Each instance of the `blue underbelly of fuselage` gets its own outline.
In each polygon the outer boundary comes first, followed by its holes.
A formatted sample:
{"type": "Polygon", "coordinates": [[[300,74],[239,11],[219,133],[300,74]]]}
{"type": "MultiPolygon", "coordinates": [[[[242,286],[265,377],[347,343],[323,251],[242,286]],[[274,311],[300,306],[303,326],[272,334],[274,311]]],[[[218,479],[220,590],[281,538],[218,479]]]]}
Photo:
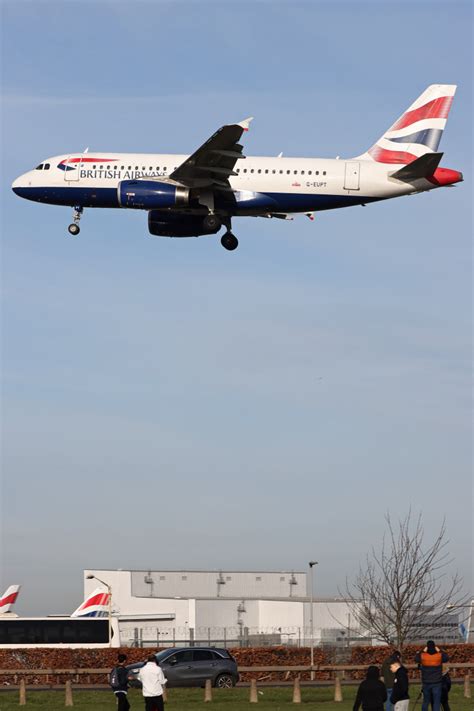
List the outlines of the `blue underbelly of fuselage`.
{"type": "MultiPolygon", "coordinates": [[[[347,207],[376,201],[382,198],[369,197],[358,195],[341,195],[265,192],[275,206],[270,210],[254,208],[237,203],[231,205],[227,202],[221,206],[231,215],[243,215],[262,214],[270,212],[290,213],[295,212],[312,212],[347,207]]],[[[118,195],[116,187],[102,187],[98,188],[75,186],[50,186],[46,187],[22,187],[14,188],[14,192],[21,197],[41,203],[68,206],[72,207],[79,206],[86,208],[94,207],[99,208],[119,208],[118,195]]],[[[217,198],[215,208],[219,210],[219,202],[217,198]]]]}

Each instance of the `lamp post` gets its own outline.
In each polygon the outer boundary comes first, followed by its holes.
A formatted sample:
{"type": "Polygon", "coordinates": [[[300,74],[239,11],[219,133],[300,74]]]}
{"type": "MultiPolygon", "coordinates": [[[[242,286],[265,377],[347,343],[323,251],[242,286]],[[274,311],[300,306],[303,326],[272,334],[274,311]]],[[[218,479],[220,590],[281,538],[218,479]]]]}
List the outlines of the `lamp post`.
{"type": "Polygon", "coordinates": [[[111,585],[102,580],[93,574],[86,575],[86,579],[90,580],[95,579],[106,587],[108,591],[108,625],[109,647],[113,646],[112,645],[112,589],[111,585]]]}
{"type": "Polygon", "coordinates": [[[310,617],[310,656],[311,672],[310,676],[311,680],[314,680],[314,672],[312,668],[314,665],[314,620],[313,616],[314,596],[314,584],[313,569],[318,563],[318,561],[309,561],[311,588],[310,617]]]}

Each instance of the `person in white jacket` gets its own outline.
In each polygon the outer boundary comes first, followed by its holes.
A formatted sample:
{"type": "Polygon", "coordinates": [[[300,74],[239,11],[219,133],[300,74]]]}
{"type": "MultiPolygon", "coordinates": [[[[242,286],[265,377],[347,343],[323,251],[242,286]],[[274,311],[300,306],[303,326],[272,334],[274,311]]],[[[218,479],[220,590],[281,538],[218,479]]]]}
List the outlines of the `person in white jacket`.
{"type": "Polygon", "coordinates": [[[145,702],[145,711],[164,711],[163,688],[167,681],[161,668],[158,664],[155,656],[151,655],[148,659],[146,664],[140,670],[137,677],[142,684],[142,691],[145,702]]]}

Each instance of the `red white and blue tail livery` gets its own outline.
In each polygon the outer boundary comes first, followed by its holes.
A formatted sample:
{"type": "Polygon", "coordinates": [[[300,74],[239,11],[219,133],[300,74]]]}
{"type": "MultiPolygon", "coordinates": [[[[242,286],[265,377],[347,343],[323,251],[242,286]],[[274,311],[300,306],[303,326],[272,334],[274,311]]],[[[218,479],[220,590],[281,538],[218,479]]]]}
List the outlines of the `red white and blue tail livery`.
{"type": "Polygon", "coordinates": [[[90,617],[94,618],[101,617],[106,617],[109,615],[110,605],[110,593],[102,588],[96,588],[85,600],[71,615],[71,617],[90,617]]]}
{"type": "Polygon", "coordinates": [[[18,598],[21,587],[20,585],[13,585],[8,587],[4,594],[0,597],[0,615],[10,613],[13,606],[18,598]]]}
{"type": "Polygon", "coordinates": [[[34,201],[74,207],[73,220],[68,229],[73,236],[80,233],[79,223],[85,207],[133,209],[147,211],[149,232],[154,236],[185,237],[215,234],[224,227],[221,243],[228,250],[234,250],[239,242],[231,231],[232,219],[242,216],[289,219],[298,212],[311,218],[319,211],[361,205],[454,185],[464,179],[461,172],[439,166],[443,155],[438,149],[457,86],[449,84],[436,84],[428,87],[367,152],[350,159],[264,157],[245,157],[240,139],[249,128],[251,119],[221,127],[191,155],[179,154],[74,153],[48,158],[13,182],[12,189],[18,196],[34,201]]]}

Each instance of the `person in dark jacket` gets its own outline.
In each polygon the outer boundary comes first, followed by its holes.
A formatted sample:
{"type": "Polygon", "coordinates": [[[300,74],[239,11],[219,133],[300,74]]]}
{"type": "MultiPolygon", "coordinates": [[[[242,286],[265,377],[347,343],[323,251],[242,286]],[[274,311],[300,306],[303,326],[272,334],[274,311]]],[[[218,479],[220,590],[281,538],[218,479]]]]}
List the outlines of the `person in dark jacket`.
{"type": "Polygon", "coordinates": [[[392,663],[390,668],[394,676],[393,688],[391,694],[391,701],[394,706],[394,711],[408,711],[409,703],[409,695],[408,690],[409,686],[408,673],[406,668],[401,664],[400,660],[395,659],[392,663]]]}
{"type": "Polygon", "coordinates": [[[442,681],[442,665],[449,660],[448,655],[440,650],[431,639],[421,653],[419,651],[415,656],[415,660],[421,671],[421,675],[423,698],[422,711],[428,711],[431,703],[433,711],[440,711],[441,703],[442,681]]]}
{"type": "Polygon", "coordinates": [[[451,687],[451,679],[449,673],[449,669],[447,666],[443,671],[442,681],[441,686],[442,686],[441,695],[441,708],[445,711],[450,711],[449,698],[449,694],[451,687]]]}
{"type": "Polygon", "coordinates": [[[383,678],[386,688],[387,692],[386,711],[393,711],[393,705],[390,699],[393,686],[394,679],[394,675],[391,671],[390,667],[393,662],[401,659],[401,654],[399,651],[395,650],[385,659],[382,665],[381,674],[383,678]]]}
{"type": "Polygon", "coordinates": [[[362,705],[362,711],[384,711],[384,704],[387,698],[387,694],[385,685],[380,679],[380,670],[376,665],[369,666],[366,674],[366,678],[359,686],[353,708],[353,711],[358,711],[362,705]]]}
{"type": "Polygon", "coordinates": [[[127,660],[127,656],[124,654],[118,654],[118,663],[112,673],[116,680],[116,684],[112,687],[117,701],[117,711],[129,711],[130,707],[127,694],[129,686],[128,681],[128,673],[125,664],[127,660]]]}

